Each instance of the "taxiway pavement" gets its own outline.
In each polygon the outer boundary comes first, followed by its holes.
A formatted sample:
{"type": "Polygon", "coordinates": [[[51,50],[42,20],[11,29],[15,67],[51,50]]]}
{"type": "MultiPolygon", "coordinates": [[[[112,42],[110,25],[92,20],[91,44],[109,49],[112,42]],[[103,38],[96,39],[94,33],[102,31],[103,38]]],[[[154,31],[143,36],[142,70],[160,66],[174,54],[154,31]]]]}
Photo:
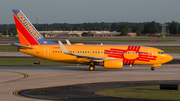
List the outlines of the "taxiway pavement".
{"type": "Polygon", "coordinates": [[[33,99],[19,96],[13,95],[13,92],[26,89],[42,88],[46,87],[61,86],[77,84],[92,83],[105,82],[109,82],[130,81],[147,81],[152,80],[150,81],[157,80],[180,80],[180,65],[178,64],[165,64],[160,68],[156,68],[156,70],[151,72],[150,67],[152,66],[144,65],[135,65],[132,67],[126,66],[122,69],[105,69],[101,67],[97,66],[95,70],[96,71],[88,71],[88,66],[0,66],[0,100],[6,101],[10,100],[23,101],[30,101],[33,99]]]}

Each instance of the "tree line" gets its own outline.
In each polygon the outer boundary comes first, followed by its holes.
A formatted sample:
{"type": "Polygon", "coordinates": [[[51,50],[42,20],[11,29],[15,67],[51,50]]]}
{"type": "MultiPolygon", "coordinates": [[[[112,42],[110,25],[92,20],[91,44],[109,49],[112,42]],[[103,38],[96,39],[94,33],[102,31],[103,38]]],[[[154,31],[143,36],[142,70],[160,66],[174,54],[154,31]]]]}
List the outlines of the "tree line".
{"type": "MultiPolygon", "coordinates": [[[[98,23],[97,22],[93,23],[88,23],[74,24],[62,23],[44,24],[33,24],[37,29],[39,31],[55,31],[53,30],[60,31],[96,31],[117,31],[122,33],[120,34],[124,36],[128,34],[126,33],[133,32],[138,34],[136,35],[147,34],[151,34],[160,33],[161,31],[161,24],[154,21],[150,22],[136,23],[126,22],[108,23],[104,22],[98,23]]],[[[8,35],[13,36],[17,34],[17,33],[16,29],[15,24],[1,24],[0,27],[0,33],[2,33],[4,35],[8,35]]],[[[178,22],[172,21],[171,23],[167,23],[166,32],[172,34],[180,34],[180,27],[178,22]]]]}

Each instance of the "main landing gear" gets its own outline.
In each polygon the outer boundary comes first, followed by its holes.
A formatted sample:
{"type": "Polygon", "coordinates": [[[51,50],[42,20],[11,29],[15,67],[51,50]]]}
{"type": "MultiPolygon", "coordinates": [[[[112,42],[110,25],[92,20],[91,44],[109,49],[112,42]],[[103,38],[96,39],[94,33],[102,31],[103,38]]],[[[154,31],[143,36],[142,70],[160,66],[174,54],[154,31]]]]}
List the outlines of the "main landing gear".
{"type": "Polygon", "coordinates": [[[93,71],[95,68],[95,66],[94,65],[90,65],[89,70],[89,71],[93,71]]]}
{"type": "Polygon", "coordinates": [[[94,62],[91,62],[89,67],[89,71],[93,71],[95,69],[94,62]]]}

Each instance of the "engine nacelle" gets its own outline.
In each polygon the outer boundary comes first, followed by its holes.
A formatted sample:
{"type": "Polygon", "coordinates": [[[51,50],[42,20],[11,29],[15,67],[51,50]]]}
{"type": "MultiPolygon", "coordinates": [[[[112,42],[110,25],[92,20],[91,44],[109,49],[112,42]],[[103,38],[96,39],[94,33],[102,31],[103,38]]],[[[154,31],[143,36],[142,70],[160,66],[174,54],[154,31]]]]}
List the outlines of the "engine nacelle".
{"type": "Polygon", "coordinates": [[[110,68],[108,69],[112,68],[113,69],[114,68],[115,69],[124,67],[123,66],[123,60],[117,59],[110,59],[108,60],[104,60],[104,68],[110,68]]]}

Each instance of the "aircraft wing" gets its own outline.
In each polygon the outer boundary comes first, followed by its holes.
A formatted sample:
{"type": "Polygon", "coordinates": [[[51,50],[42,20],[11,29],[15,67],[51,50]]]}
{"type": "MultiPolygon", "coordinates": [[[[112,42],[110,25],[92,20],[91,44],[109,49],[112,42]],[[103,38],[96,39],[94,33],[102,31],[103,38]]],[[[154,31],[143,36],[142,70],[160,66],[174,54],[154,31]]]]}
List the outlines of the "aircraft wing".
{"type": "Polygon", "coordinates": [[[34,48],[27,46],[23,46],[19,44],[21,43],[14,43],[10,45],[14,46],[25,49],[32,49],[34,48]]]}
{"type": "Polygon", "coordinates": [[[61,41],[58,41],[62,51],[64,54],[67,54],[75,56],[79,58],[86,58],[96,60],[100,60],[111,59],[115,59],[113,58],[109,58],[99,57],[86,55],[79,54],[75,54],[69,53],[65,46],[63,45],[61,41]]]}
{"type": "MultiPolygon", "coordinates": [[[[77,54],[73,54],[69,53],[69,55],[71,55],[75,56],[79,58],[85,58],[98,60],[104,60],[106,58],[100,57],[91,56],[87,55],[77,54]]],[[[66,52],[66,54],[67,54],[67,53],[66,52]]]]}

